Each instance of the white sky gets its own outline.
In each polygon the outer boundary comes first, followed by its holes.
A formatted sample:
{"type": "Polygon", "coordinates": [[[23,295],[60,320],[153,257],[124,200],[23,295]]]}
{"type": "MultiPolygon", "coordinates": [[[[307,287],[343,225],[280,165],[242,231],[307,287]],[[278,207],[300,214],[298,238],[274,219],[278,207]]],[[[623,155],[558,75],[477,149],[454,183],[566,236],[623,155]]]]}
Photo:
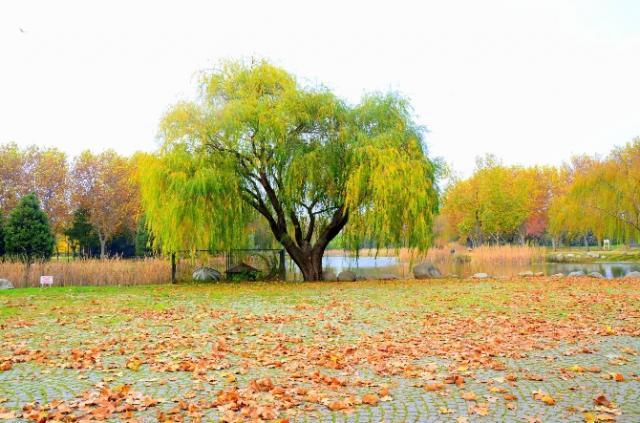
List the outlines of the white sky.
{"type": "Polygon", "coordinates": [[[464,175],[472,171],[475,157],[490,151],[510,164],[556,164],[579,152],[606,154],[613,147],[640,135],[640,1],[633,0],[385,1],[169,1],[49,1],[1,0],[0,5],[0,141],[57,146],[73,155],[84,149],[113,148],[123,153],[155,149],[158,120],[169,105],[194,93],[195,74],[225,58],[265,57],[306,80],[323,83],[354,103],[366,91],[394,89],[410,97],[419,122],[429,127],[428,145],[432,154],[442,156],[464,175]]]}

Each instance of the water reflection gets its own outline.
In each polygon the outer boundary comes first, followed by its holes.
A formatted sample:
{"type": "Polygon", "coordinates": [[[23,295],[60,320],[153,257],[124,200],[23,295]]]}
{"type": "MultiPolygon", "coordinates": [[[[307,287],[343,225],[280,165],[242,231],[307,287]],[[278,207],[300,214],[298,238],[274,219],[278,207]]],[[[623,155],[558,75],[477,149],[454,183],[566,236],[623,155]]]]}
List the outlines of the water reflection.
{"type": "MultiPolygon", "coordinates": [[[[485,272],[495,276],[514,276],[523,271],[543,272],[546,276],[561,273],[566,275],[571,272],[581,271],[586,274],[597,272],[609,279],[623,277],[631,271],[640,271],[640,263],[544,263],[528,265],[511,264],[493,265],[482,265],[473,263],[436,263],[443,274],[466,277],[478,272],[485,272]]],[[[392,274],[402,278],[411,276],[411,267],[417,263],[402,262],[398,257],[390,256],[369,257],[325,256],[323,260],[324,269],[338,273],[344,270],[352,270],[360,276],[371,278],[392,274]]]]}

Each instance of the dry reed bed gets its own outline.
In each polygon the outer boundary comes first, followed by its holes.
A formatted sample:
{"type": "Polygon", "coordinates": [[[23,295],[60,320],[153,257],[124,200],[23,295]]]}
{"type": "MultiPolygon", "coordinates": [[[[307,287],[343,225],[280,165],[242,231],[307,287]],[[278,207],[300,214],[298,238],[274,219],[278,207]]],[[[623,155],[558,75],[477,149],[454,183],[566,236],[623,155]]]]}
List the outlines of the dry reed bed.
{"type": "Polygon", "coordinates": [[[10,280],[15,287],[34,287],[39,286],[39,280],[42,275],[54,275],[54,286],[123,285],[141,285],[167,283],[171,277],[171,266],[169,261],[161,258],[129,259],[115,259],[80,259],[68,261],[51,261],[32,264],[27,275],[27,269],[23,263],[10,261],[0,262],[0,277],[10,280]]]}
{"type": "MultiPolygon", "coordinates": [[[[39,278],[43,275],[53,275],[55,286],[90,285],[140,285],[169,283],[171,274],[171,266],[168,260],[160,258],[130,259],[101,259],[87,259],[67,261],[52,261],[33,264],[25,281],[26,266],[18,262],[0,262],[0,278],[8,279],[17,287],[39,287],[39,278]]],[[[532,263],[543,262],[545,252],[544,248],[524,246],[484,246],[468,251],[464,246],[450,245],[443,248],[431,248],[426,256],[418,254],[412,249],[382,249],[376,252],[378,256],[396,256],[400,258],[395,272],[399,275],[409,275],[413,265],[427,259],[436,264],[447,274],[454,272],[455,256],[466,255],[470,256],[469,271],[492,271],[501,266],[517,266],[519,270],[523,270],[532,263]]],[[[212,264],[207,261],[202,263],[196,263],[179,261],[179,275],[184,276],[190,273],[197,264],[212,264]]],[[[364,249],[359,252],[361,257],[377,255],[375,250],[364,249]]],[[[338,250],[327,251],[327,255],[346,255],[346,251],[338,250]]]]}
{"type": "MultiPolygon", "coordinates": [[[[486,272],[492,274],[499,270],[514,273],[528,269],[531,264],[544,262],[545,248],[541,247],[509,245],[497,246],[482,246],[469,250],[464,246],[456,244],[450,244],[443,247],[429,249],[426,255],[420,254],[414,250],[405,248],[399,249],[362,249],[357,253],[362,257],[385,256],[393,256],[399,258],[395,271],[397,275],[409,275],[413,266],[418,263],[427,260],[435,264],[444,274],[452,274],[460,272],[467,274],[478,272],[486,272]]],[[[341,256],[352,254],[343,250],[329,250],[326,255],[341,256]]]]}

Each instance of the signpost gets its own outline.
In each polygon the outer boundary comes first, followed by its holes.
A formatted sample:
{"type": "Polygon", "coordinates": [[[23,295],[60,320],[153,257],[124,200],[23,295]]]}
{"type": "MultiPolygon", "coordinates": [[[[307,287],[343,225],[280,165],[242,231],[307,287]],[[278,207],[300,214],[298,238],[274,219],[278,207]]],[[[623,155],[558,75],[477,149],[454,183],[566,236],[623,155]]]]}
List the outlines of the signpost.
{"type": "Polygon", "coordinates": [[[41,276],[40,279],[40,286],[42,287],[46,285],[48,285],[50,288],[53,284],[53,276],[41,276]]]}

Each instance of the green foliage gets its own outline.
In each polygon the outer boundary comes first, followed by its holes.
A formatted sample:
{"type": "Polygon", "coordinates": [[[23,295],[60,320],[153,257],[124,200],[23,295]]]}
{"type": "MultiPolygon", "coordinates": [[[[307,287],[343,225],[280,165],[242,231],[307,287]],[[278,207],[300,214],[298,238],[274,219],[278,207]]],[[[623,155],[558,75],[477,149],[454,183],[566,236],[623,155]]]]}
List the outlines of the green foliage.
{"type": "Polygon", "coordinates": [[[36,259],[44,260],[50,258],[53,253],[55,240],[47,215],[41,210],[39,202],[35,194],[29,194],[22,197],[15,208],[10,213],[6,227],[5,241],[7,253],[16,257],[27,263],[31,263],[36,259]]]}
{"type": "Polygon", "coordinates": [[[627,242],[640,239],[640,178],[640,137],[622,147],[616,148],[605,160],[592,160],[586,165],[576,171],[567,192],[564,202],[565,210],[578,211],[582,229],[591,231],[598,238],[609,237],[627,242]]]}
{"type": "Polygon", "coordinates": [[[288,72],[264,62],[252,63],[228,62],[215,71],[203,75],[200,96],[197,101],[177,104],[167,114],[160,125],[165,144],[157,157],[148,157],[141,169],[142,202],[147,213],[147,225],[156,237],[154,243],[165,251],[189,248],[226,248],[236,246],[247,239],[247,226],[257,215],[264,219],[278,241],[287,248],[296,263],[313,253],[321,256],[329,241],[344,229],[344,240],[349,247],[357,248],[362,240],[371,239],[378,246],[414,246],[425,250],[430,243],[432,218],[438,204],[435,182],[436,167],[426,156],[421,129],[413,122],[408,101],[395,93],[368,95],[357,106],[350,106],[323,87],[303,87],[288,72]]]}
{"type": "Polygon", "coordinates": [[[470,178],[460,181],[449,187],[444,196],[443,216],[446,221],[447,230],[457,238],[465,239],[469,237],[474,243],[514,241],[524,242],[527,236],[540,236],[547,228],[547,214],[553,193],[557,191],[557,171],[552,168],[527,168],[502,166],[494,156],[488,155],[483,159],[479,159],[476,171],[470,178]]]}
{"type": "Polygon", "coordinates": [[[64,233],[68,238],[70,244],[74,251],[77,251],[83,254],[88,254],[94,248],[99,246],[99,241],[94,227],[90,222],[88,210],[82,207],[75,210],[73,214],[73,219],[70,227],[65,230],[64,233]]]}
{"type": "Polygon", "coordinates": [[[4,256],[5,252],[5,233],[4,226],[5,222],[4,221],[4,217],[2,213],[0,213],[0,257],[4,256]]]}
{"type": "Polygon", "coordinates": [[[150,235],[146,227],[145,218],[143,215],[138,221],[135,237],[135,256],[143,256],[151,254],[150,243],[150,235]]]}

